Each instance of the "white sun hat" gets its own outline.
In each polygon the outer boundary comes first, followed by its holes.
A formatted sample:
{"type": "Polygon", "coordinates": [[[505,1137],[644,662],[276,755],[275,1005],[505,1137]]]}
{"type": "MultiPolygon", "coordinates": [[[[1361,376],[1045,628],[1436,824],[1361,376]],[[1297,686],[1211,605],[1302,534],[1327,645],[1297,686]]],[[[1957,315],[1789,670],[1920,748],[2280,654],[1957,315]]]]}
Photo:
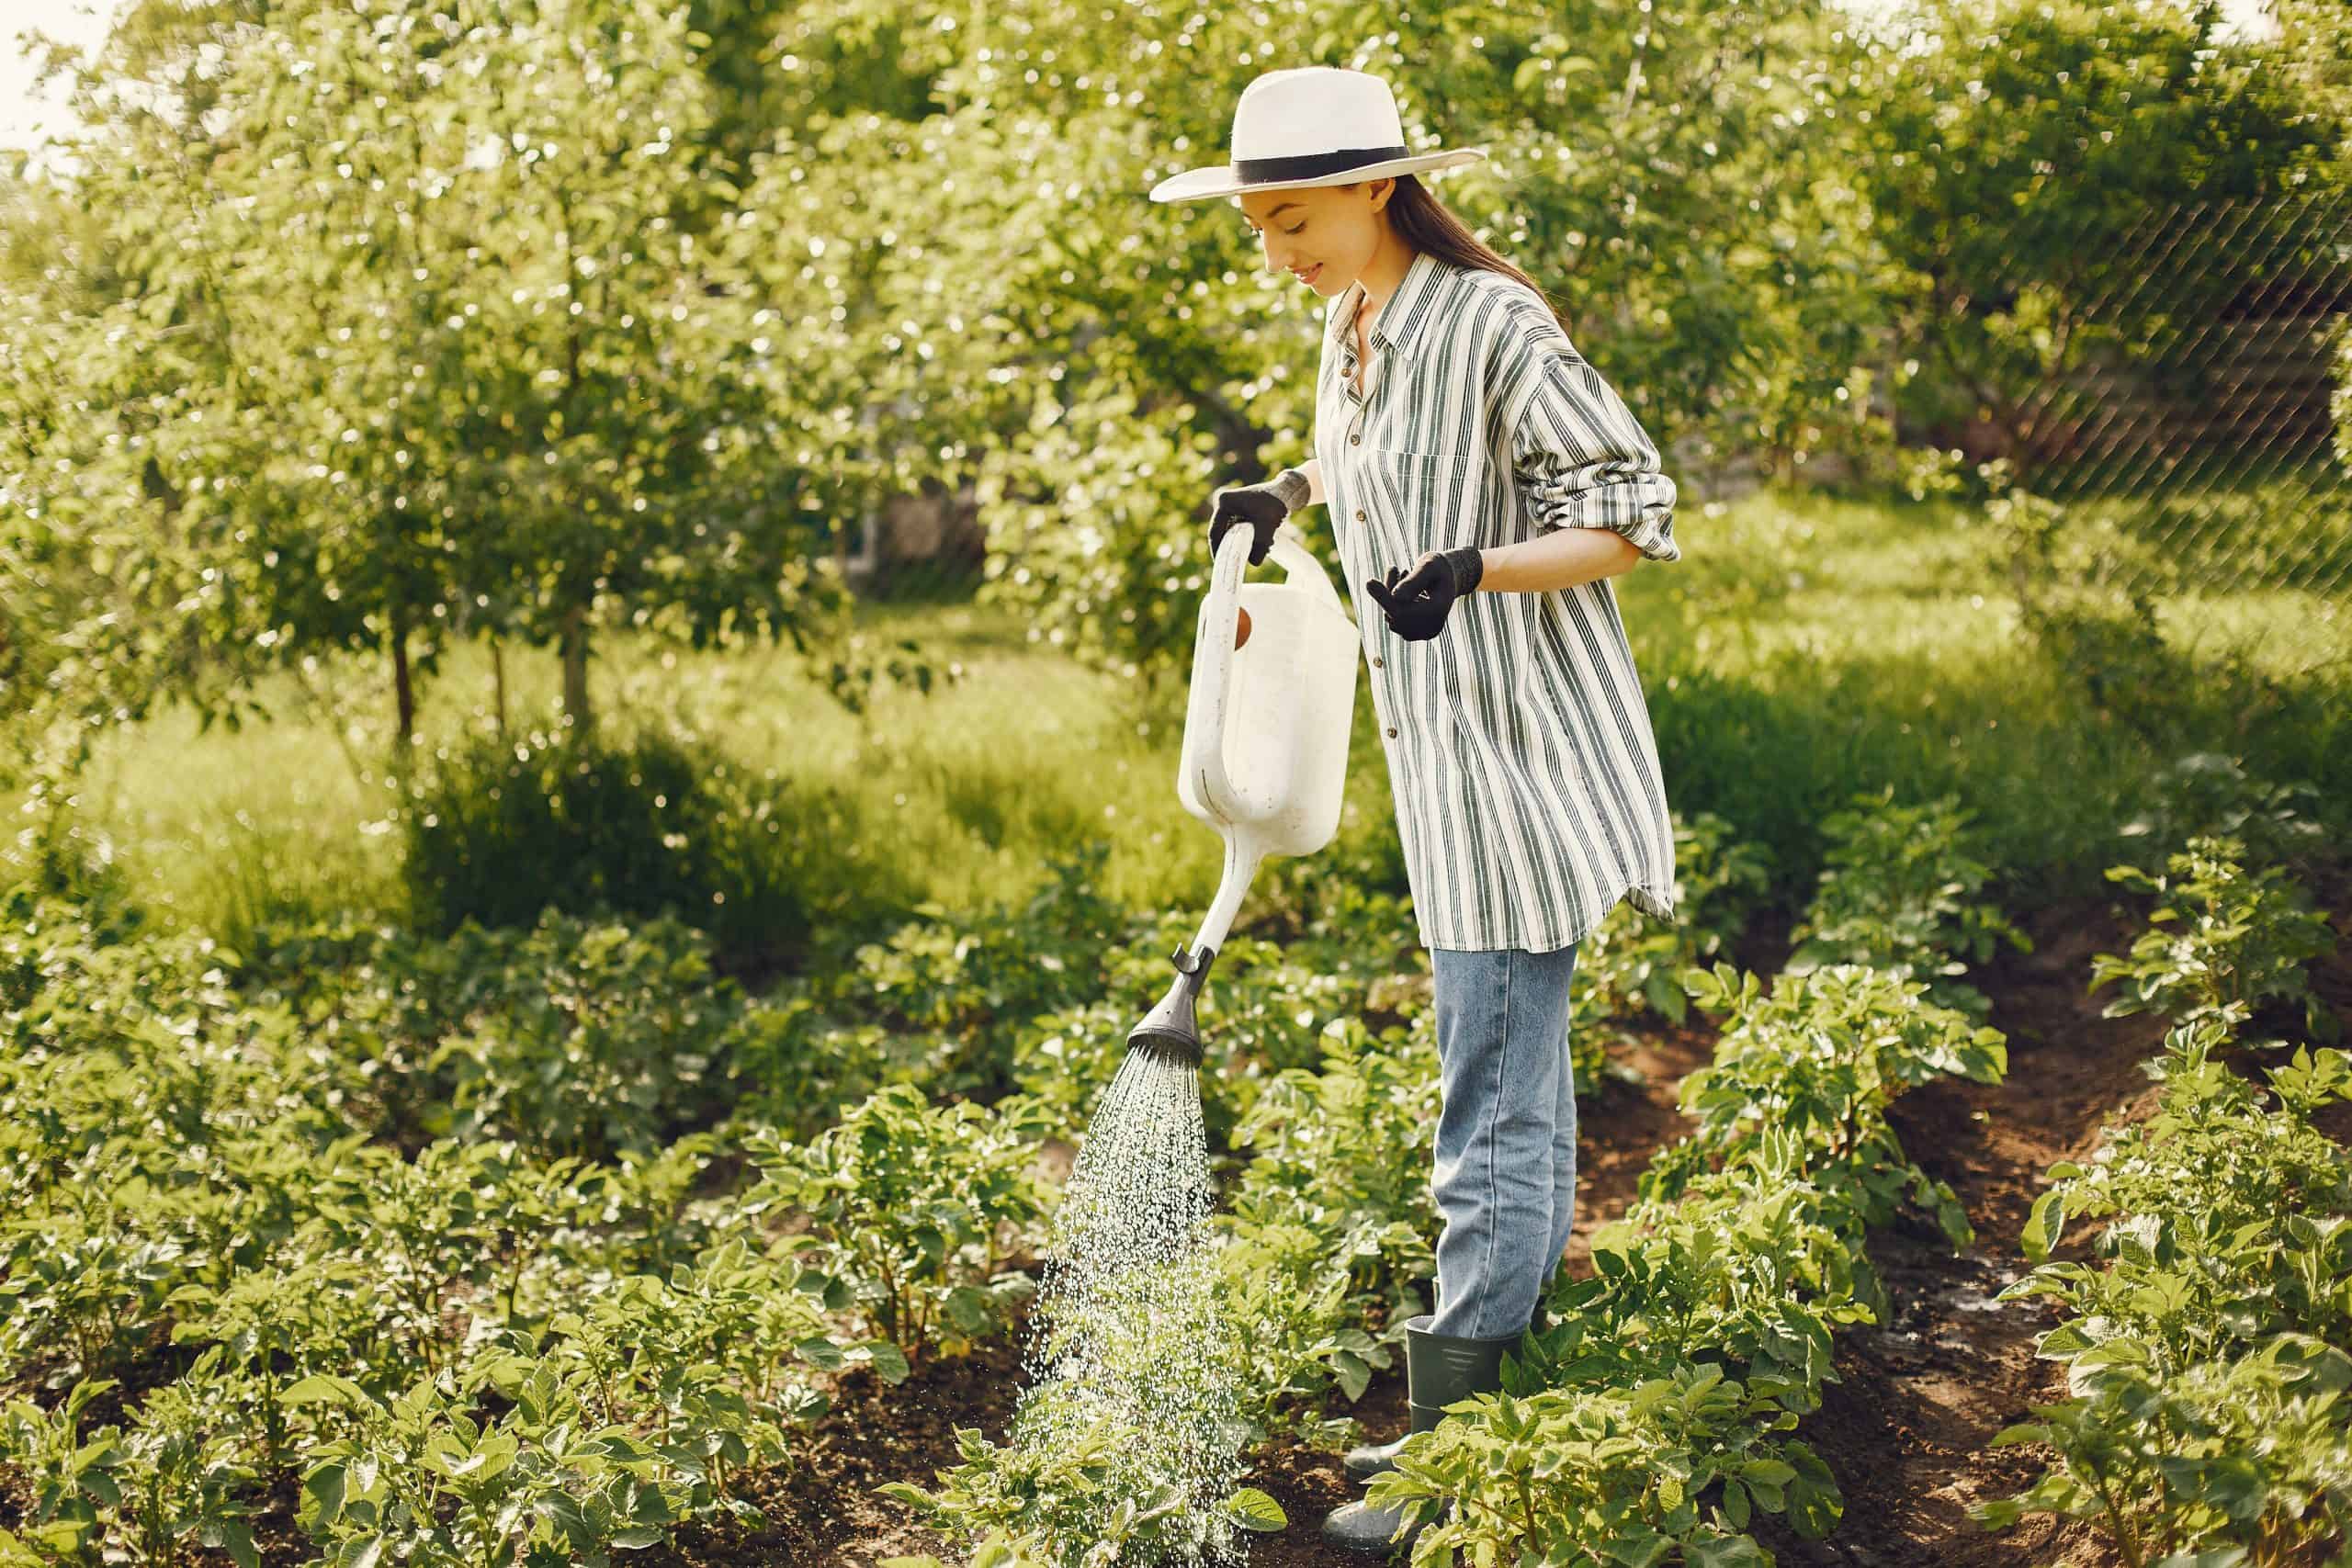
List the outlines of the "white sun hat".
{"type": "Polygon", "coordinates": [[[1366,73],[1332,66],[1282,68],[1262,73],[1245,87],[1235,112],[1230,139],[1230,163],[1190,169],[1163,180],[1149,191],[1151,200],[1166,203],[1230,196],[1244,191],[1352,184],[1372,178],[1449,168],[1486,158],[1485,147],[1408,153],[1393,93],[1385,79],[1366,73]]]}

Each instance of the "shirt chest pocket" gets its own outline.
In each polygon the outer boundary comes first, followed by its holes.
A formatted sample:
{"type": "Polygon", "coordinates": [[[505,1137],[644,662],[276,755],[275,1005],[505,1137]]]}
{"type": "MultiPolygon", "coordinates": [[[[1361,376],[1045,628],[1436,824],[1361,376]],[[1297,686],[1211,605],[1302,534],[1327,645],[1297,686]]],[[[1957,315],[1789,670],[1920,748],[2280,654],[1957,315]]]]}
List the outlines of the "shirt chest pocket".
{"type": "Polygon", "coordinates": [[[1393,558],[1375,562],[1376,575],[1392,564],[1408,572],[1423,553],[1490,543],[1483,530],[1480,459],[1474,454],[1423,453],[1396,449],[1367,448],[1363,457],[1363,484],[1379,553],[1393,558]]]}

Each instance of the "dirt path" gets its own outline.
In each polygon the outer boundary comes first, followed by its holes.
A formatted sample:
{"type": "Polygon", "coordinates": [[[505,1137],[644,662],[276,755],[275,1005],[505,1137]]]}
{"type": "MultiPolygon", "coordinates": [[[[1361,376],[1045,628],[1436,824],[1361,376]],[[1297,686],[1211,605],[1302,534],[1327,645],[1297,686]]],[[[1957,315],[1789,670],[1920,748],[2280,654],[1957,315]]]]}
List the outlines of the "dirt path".
{"type": "MultiPolygon", "coordinates": [[[[2046,911],[2026,924],[2036,952],[2006,953],[1973,978],[1996,1001],[1991,1021],[2008,1036],[2009,1075],[1999,1087],[1944,1082],[1908,1093],[1891,1113],[1907,1150],[1960,1194],[1977,1236],[1958,1257],[1931,1227],[1901,1225],[1874,1235],[1871,1249],[1894,1307],[1892,1324],[1850,1329],[1838,1340],[1838,1382],[1801,1429],[1838,1474],[1847,1508],[1830,1540],[1806,1543],[1768,1520],[1756,1533],[1781,1563],[1951,1568],[2105,1568],[2114,1560],[2086,1528],[2040,1519],[1992,1535],[1966,1517],[1966,1505],[2022,1488],[2037,1469],[2031,1450],[1987,1449],[1999,1429],[2064,1392],[2056,1368],[2033,1357],[2034,1338],[2057,1319],[2041,1303],[1997,1304],[1991,1299],[2027,1268],[2017,1239],[2050,1163],[2088,1154],[2101,1124],[2119,1111],[2143,1112],[2155,1088],[2138,1067],[2159,1048],[2164,1028],[2150,1018],[2100,1019],[2106,993],[2086,996],[2093,953],[2124,951],[2131,933],[2104,904],[2046,911]]],[[[854,1377],[802,1473],[761,1500],[777,1522],[763,1531],[686,1529],[673,1547],[644,1554],[647,1564],[800,1563],[870,1568],[896,1553],[947,1551],[871,1490],[890,1478],[927,1482],[956,1459],[952,1428],[975,1425],[1000,1439],[1019,1392],[1018,1354],[1001,1342],[962,1363],[932,1369],[896,1391],[854,1377]]],[[[1623,1213],[1653,1151],[1680,1134],[1674,1085],[1712,1054],[1713,1030],[1694,1016],[1691,1028],[1668,1030],[1618,1055],[1642,1076],[1582,1101],[1579,1209],[1568,1267],[1588,1270],[1591,1229],[1623,1213]]],[[[1284,1506],[1290,1529],[1252,1543],[1252,1568],[1340,1568],[1367,1561],[1321,1545],[1315,1529],[1324,1513],[1358,1495],[1337,1458],[1278,1438],[1261,1451],[1251,1481],[1284,1506]]],[[[1352,1411],[1376,1437],[1403,1429],[1407,1396],[1401,1369],[1379,1374],[1352,1411]]],[[[1783,931],[1760,929],[1742,942],[1736,964],[1769,975],[1786,950],[1783,931]]],[[[2324,968],[2317,988],[2352,1022],[2352,976],[2340,953],[2324,968]]],[[[2325,908],[2348,908],[2341,879],[2320,891],[2325,908]]]]}

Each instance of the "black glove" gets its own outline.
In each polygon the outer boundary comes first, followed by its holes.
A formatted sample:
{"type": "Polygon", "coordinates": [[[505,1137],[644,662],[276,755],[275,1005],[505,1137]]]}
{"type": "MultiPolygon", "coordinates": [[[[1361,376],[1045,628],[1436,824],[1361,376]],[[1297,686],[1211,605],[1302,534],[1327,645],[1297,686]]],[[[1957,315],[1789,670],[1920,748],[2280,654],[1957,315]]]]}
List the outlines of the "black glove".
{"type": "Polygon", "coordinates": [[[1483,556],[1476,547],[1465,547],[1443,552],[1425,554],[1408,576],[1391,566],[1382,581],[1365,582],[1366,592],[1381,605],[1392,631],[1407,641],[1422,641],[1437,637],[1456,600],[1475,590],[1483,574],[1483,556]]]}
{"type": "Polygon", "coordinates": [[[1277,532],[1289,512],[1305,503],[1310,488],[1305,475],[1295,469],[1284,469],[1272,479],[1255,485],[1225,487],[1215,493],[1209,538],[1212,558],[1227,530],[1238,521],[1250,525],[1255,535],[1250,556],[1250,565],[1261,565],[1277,532]]]}

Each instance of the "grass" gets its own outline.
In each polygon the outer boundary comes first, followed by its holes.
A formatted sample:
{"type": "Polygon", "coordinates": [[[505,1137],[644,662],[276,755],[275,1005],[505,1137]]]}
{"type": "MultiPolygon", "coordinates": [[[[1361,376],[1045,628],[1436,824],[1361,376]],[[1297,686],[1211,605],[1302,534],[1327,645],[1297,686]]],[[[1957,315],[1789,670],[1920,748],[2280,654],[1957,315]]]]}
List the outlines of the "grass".
{"type": "MultiPolygon", "coordinates": [[[[1798,895],[1809,887],[1820,818],[1858,792],[1893,783],[1905,799],[1952,789],[1978,814],[1985,859],[2018,872],[2020,897],[2092,886],[2159,766],[2194,750],[2230,752],[2260,776],[2313,781],[2352,775],[2344,697],[2352,668],[2352,615],[2316,595],[2274,592],[2165,606],[2158,663],[2098,671],[2028,637],[1987,528],[1951,504],[1876,504],[1767,491],[1731,505],[1687,506],[1678,526],[1684,560],[1640,567],[1614,583],[1650,700],[1673,807],[1721,812],[1773,850],[1798,895]]],[[[884,691],[863,716],[843,711],[795,667],[789,649],[701,654],[613,638],[591,666],[604,723],[657,726],[717,740],[748,767],[845,802],[853,859],[903,877],[950,910],[1019,898],[1041,882],[1047,855],[1091,838],[1109,840],[1108,896],[1136,908],[1204,909],[1217,883],[1219,840],[1182,811],[1174,791],[1182,690],[1164,712],[1139,711],[1136,686],[1026,640],[1020,624],[992,607],[929,604],[862,606],[864,630],[915,639],[959,678],[929,694],[884,691]]],[[[335,662],[266,693],[275,723],[201,735],[181,712],[106,738],[78,807],[128,864],[136,897],[162,918],[234,939],[262,912],[311,909],[401,919],[391,798],[377,759],[390,737],[389,681],[379,663],[335,662]]],[[[419,695],[425,746],[493,725],[488,649],[461,646],[419,695]]],[[[1378,826],[1394,812],[1368,696],[1359,689],[1345,832],[1378,826]]],[[[522,730],[552,723],[560,675],[551,651],[508,650],[510,720],[522,730]]]]}

